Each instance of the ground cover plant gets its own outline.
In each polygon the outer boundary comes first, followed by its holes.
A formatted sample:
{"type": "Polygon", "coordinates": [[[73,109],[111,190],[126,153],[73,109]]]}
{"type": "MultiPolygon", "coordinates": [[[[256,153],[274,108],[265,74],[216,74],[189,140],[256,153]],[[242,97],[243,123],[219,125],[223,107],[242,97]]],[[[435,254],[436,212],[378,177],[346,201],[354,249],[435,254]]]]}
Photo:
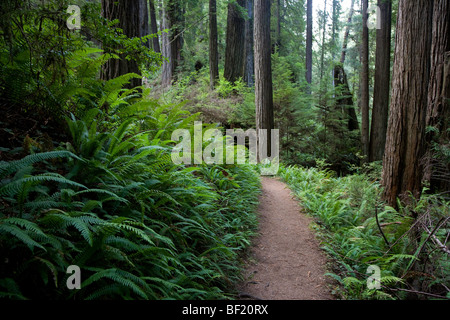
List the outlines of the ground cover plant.
{"type": "Polygon", "coordinates": [[[315,218],[314,228],[319,233],[322,243],[322,247],[332,259],[328,275],[339,284],[334,289],[336,294],[347,299],[401,299],[410,298],[417,294],[423,297],[438,298],[448,292],[449,282],[449,263],[446,248],[441,246],[447,236],[446,222],[449,218],[448,201],[439,196],[425,193],[422,198],[408,206],[400,206],[397,210],[380,201],[381,188],[378,180],[373,178],[378,170],[343,177],[338,177],[331,171],[325,168],[282,167],[279,174],[289,185],[294,193],[301,201],[301,205],[307,213],[315,218]],[[374,273],[370,266],[379,267],[379,286],[368,286],[368,280],[374,273]]]}

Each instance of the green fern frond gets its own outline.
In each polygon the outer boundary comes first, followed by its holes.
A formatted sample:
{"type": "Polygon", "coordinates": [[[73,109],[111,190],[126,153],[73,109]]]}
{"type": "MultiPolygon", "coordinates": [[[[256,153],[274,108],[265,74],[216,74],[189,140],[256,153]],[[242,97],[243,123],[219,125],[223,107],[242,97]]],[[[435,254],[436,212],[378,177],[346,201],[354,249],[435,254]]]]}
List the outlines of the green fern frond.
{"type": "Polygon", "coordinates": [[[138,78],[143,78],[137,74],[133,73],[128,73],[112,79],[105,82],[103,89],[103,96],[99,100],[97,104],[100,107],[104,106],[106,103],[112,106],[113,108],[123,103],[127,105],[125,98],[129,95],[135,91],[131,90],[124,89],[124,86],[129,83],[131,79],[138,78]]]}
{"type": "Polygon", "coordinates": [[[56,288],[58,287],[58,271],[54,264],[48,260],[42,258],[38,256],[36,256],[35,259],[36,259],[47,267],[51,273],[53,278],[54,283],[56,288]]]}
{"type": "Polygon", "coordinates": [[[124,137],[127,133],[130,127],[134,120],[134,119],[131,118],[124,121],[123,122],[115,131],[111,136],[111,141],[108,150],[109,157],[112,158],[119,152],[123,150],[132,148],[134,145],[130,143],[130,141],[129,140],[122,142],[122,141],[124,137]]]}
{"type": "Polygon", "coordinates": [[[63,158],[74,158],[81,161],[83,160],[69,151],[49,151],[51,152],[38,153],[27,156],[22,159],[9,162],[0,163],[0,177],[4,177],[17,171],[25,167],[33,165],[33,164],[52,159],[63,158]]]}
{"type": "Polygon", "coordinates": [[[403,284],[406,282],[403,279],[395,276],[382,276],[380,279],[380,281],[382,284],[391,285],[399,283],[403,284]]]}
{"type": "Polygon", "coordinates": [[[50,225],[56,226],[60,228],[66,228],[69,226],[73,226],[77,230],[78,230],[87,243],[91,246],[93,245],[93,236],[88,223],[99,224],[103,221],[102,220],[91,216],[73,217],[66,213],[60,210],[52,209],[41,219],[41,222],[50,225]],[[51,213],[53,212],[59,212],[57,213],[51,213]]]}
{"type": "Polygon", "coordinates": [[[6,291],[0,291],[0,298],[6,298],[18,300],[28,300],[27,298],[23,296],[19,287],[19,286],[14,279],[10,278],[2,278],[4,279],[0,279],[0,288],[4,288],[6,291]]]}
{"type": "Polygon", "coordinates": [[[47,251],[43,246],[31,238],[26,231],[21,229],[18,227],[14,225],[4,223],[0,223],[0,234],[5,233],[7,233],[13,236],[18,239],[26,245],[27,245],[29,249],[33,252],[35,247],[41,248],[45,251],[47,251]]]}
{"type": "Polygon", "coordinates": [[[124,198],[119,196],[115,193],[105,189],[89,189],[85,190],[79,191],[73,194],[76,196],[89,193],[96,193],[101,194],[108,195],[111,197],[107,199],[114,199],[114,200],[128,204],[129,202],[128,200],[124,198]]]}
{"type": "Polygon", "coordinates": [[[110,236],[105,239],[105,244],[111,245],[121,249],[122,250],[129,252],[134,252],[138,251],[142,249],[142,246],[139,245],[127,238],[115,236],[110,236]]]}
{"type": "Polygon", "coordinates": [[[122,291],[123,288],[121,284],[117,283],[114,283],[109,285],[103,286],[103,285],[99,288],[93,292],[89,294],[86,298],[83,299],[87,300],[97,300],[103,298],[109,299],[114,296],[120,295],[122,291]]]}
{"type": "Polygon", "coordinates": [[[91,284],[96,282],[102,279],[109,279],[117,283],[122,286],[130,289],[136,294],[142,298],[147,299],[149,298],[147,294],[144,290],[148,288],[144,281],[132,274],[123,270],[115,268],[105,269],[97,272],[81,283],[81,287],[85,288],[91,284]]]}
{"type": "Polygon", "coordinates": [[[157,102],[149,100],[145,100],[143,101],[139,101],[130,105],[123,106],[118,109],[117,112],[119,116],[123,118],[127,117],[136,116],[144,116],[148,115],[151,111],[157,104],[157,102]]]}
{"type": "Polygon", "coordinates": [[[13,217],[12,217],[0,220],[0,223],[8,223],[12,225],[16,225],[21,227],[37,235],[39,235],[45,238],[47,235],[41,230],[37,224],[25,219],[13,217]]]}
{"type": "Polygon", "coordinates": [[[129,222],[125,221],[120,223],[110,222],[106,222],[102,223],[102,226],[107,227],[111,227],[116,230],[122,230],[130,232],[135,234],[140,238],[148,243],[152,245],[154,245],[153,241],[149,238],[147,234],[142,230],[134,227],[128,224],[129,222]]]}
{"type": "Polygon", "coordinates": [[[181,286],[171,281],[166,280],[161,278],[153,277],[141,277],[141,279],[148,281],[150,281],[149,286],[154,288],[154,289],[160,291],[164,298],[165,297],[173,297],[176,292],[184,290],[185,289],[181,286]]]}
{"type": "Polygon", "coordinates": [[[364,280],[360,280],[354,277],[347,277],[342,280],[343,284],[347,287],[360,287],[364,285],[364,280]]]}
{"type": "Polygon", "coordinates": [[[63,202],[57,201],[50,199],[45,199],[41,200],[36,200],[27,202],[24,204],[24,208],[27,209],[31,210],[31,212],[35,212],[35,211],[53,208],[69,208],[73,205],[63,202]]]}
{"type": "Polygon", "coordinates": [[[386,263],[389,263],[393,261],[394,260],[404,260],[406,259],[417,260],[417,257],[415,255],[405,254],[394,254],[385,260],[386,263]]]}
{"type": "Polygon", "coordinates": [[[47,182],[54,182],[84,189],[88,189],[84,185],[70,180],[58,174],[52,173],[46,173],[39,175],[26,177],[21,179],[15,180],[5,185],[0,188],[0,196],[13,196],[20,192],[25,184],[30,183],[35,183],[37,184],[47,182]]]}
{"type": "Polygon", "coordinates": [[[380,290],[377,290],[375,293],[375,298],[378,300],[395,300],[395,298],[391,295],[387,293],[380,290]]]}
{"type": "Polygon", "coordinates": [[[176,205],[180,205],[180,203],[176,201],[173,197],[165,192],[159,190],[149,189],[139,193],[137,197],[140,199],[145,199],[152,196],[164,197],[172,202],[176,205]]]}

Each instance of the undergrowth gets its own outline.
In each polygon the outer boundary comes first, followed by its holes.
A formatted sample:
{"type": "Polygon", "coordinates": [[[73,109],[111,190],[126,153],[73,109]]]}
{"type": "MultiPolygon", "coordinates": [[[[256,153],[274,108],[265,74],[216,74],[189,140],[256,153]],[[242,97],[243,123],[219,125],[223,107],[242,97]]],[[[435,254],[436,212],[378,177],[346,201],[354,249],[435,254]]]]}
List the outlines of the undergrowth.
{"type": "Polygon", "coordinates": [[[254,209],[260,188],[257,171],[251,166],[231,166],[206,165],[190,166],[173,164],[170,154],[173,143],[169,138],[174,129],[189,128],[198,115],[189,115],[177,105],[160,105],[135,91],[121,88],[131,77],[125,76],[106,83],[101,95],[91,98],[91,102],[99,107],[86,109],[83,117],[67,116],[66,120],[71,138],[49,151],[40,150],[39,144],[30,144],[27,156],[17,160],[0,162],[0,254],[2,261],[0,268],[0,297],[16,299],[221,299],[232,298],[232,288],[240,276],[240,254],[248,245],[257,223],[254,209]],[[72,265],[80,266],[82,282],[80,290],[69,290],[66,285],[69,275],[66,270],[72,265]]]}
{"type": "Polygon", "coordinates": [[[337,178],[333,172],[323,168],[281,167],[279,174],[288,184],[299,199],[306,212],[315,218],[314,227],[320,236],[323,248],[328,254],[332,262],[328,276],[335,280],[334,293],[344,299],[397,299],[424,298],[441,299],[450,298],[450,262],[448,258],[448,249],[439,246],[438,243],[444,243],[448,237],[450,215],[448,202],[435,195],[424,194],[421,199],[408,206],[401,206],[397,211],[380,201],[381,188],[378,181],[370,178],[371,174],[363,173],[337,178]],[[380,271],[380,279],[373,282],[373,270],[371,266],[377,266],[380,271]]]}

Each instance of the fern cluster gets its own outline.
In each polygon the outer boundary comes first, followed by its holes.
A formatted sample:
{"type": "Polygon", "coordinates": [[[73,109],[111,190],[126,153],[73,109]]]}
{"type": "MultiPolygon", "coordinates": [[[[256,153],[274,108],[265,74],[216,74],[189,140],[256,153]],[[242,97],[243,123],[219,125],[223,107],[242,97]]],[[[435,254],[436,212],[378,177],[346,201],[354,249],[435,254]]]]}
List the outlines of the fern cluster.
{"type": "Polygon", "coordinates": [[[247,246],[256,226],[254,209],[260,187],[257,172],[251,166],[208,166],[186,167],[173,164],[170,157],[172,143],[168,138],[172,129],[187,127],[196,117],[184,114],[178,106],[163,107],[146,99],[133,97],[133,91],[119,91],[125,79],[116,79],[116,83],[108,89],[109,95],[99,102],[109,101],[109,113],[98,108],[89,109],[80,120],[73,116],[66,119],[72,138],[53,151],[33,153],[20,160],[0,163],[0,255],[3,261],[0,267],[0,295],[5,298],[24,299],[214,299],[229,297],[230,288],[239,277],[239,253],[247,246]],[[67,269],[71,264],[81,267],[81,290],[70,290],[66,287],[67,269]]]}

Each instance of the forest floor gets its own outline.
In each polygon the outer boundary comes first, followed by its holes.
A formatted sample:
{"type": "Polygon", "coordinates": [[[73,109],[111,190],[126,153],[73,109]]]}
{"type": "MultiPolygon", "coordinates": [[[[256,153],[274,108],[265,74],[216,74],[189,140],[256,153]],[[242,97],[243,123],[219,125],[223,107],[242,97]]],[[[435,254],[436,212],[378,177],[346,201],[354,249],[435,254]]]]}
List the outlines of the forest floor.
{"type": "Polygon", "coordinates": [[[325,276],[327,260],[313,231],[309,227],[313,220],[304,214],[298,202],[291,193],[286,184],[274,178],[262,177],[262,192],[258,209],[259,217],[259,225],[258,236],[253,240],[253,244],[250,250],[244,273],[244,281],[237,286],[240,299],[289,300],[327,300],[334,299],[331,293],[325,276]]]}

